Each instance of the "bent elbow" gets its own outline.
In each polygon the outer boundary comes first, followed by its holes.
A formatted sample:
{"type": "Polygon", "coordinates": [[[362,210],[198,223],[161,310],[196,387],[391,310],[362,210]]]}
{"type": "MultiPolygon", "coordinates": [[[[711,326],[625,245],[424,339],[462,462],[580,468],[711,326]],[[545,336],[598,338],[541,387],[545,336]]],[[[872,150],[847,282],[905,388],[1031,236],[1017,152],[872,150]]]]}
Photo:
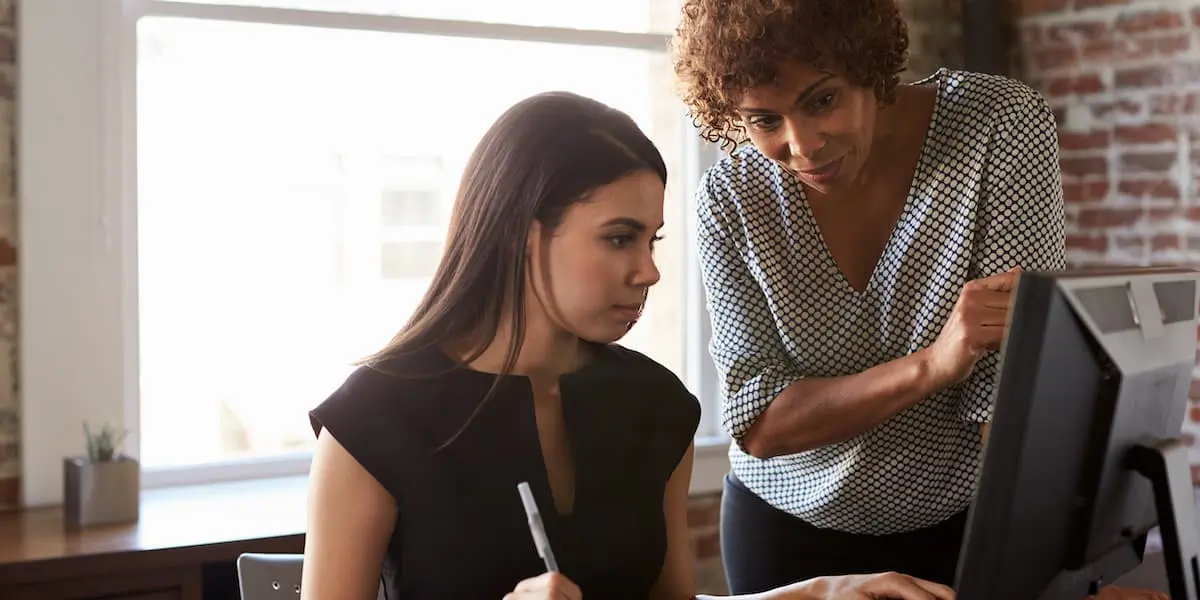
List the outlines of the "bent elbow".
{"type": "Polygon", "coordinates": [[[756,425],[749,429],[743,436],[740,441],[741,446],[744,451],[754,457],[763,460],[773,458],[781,454],[770,440],[770,436],[762,434],[764,429],[756,425]]]}
{"type": "Polygon", "coordinates": [[[824,445],[812,431],[791,431],[785,436],[772,431],[768,428],[764,428],[760,422],[751,427],[740,439],[740,446],[746,453],[758,459],[763,460],[814,450],[824,445]]]}

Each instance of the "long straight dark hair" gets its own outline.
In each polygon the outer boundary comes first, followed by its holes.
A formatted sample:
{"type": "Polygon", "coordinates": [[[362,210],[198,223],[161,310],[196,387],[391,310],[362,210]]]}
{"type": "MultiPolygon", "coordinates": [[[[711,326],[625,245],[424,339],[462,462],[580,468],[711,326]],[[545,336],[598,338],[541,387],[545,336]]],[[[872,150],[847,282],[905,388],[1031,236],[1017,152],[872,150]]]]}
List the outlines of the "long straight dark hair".
{"type": "Polygon", "coordinates": [[[568,206],[586,200],[590,192],[640,170],[653,171],[666,185],[667,171],[661,153],[628,115],[595,100],[567,92],[547,92],[524,99],[505,111],[486,132],[469,158],[462,175],[443,252],[430,286],[403,329],[382,349],[361,362],[377,368],[383,361],[451,341],[470,340],[477,345],[464,362],[473,361],[494,341],[501,327],[510,322],[513,334],[500,375],[468,419],[439,449],[453,442],[470,425],[506,375],[511,374],[524,341],[525,315],[526,239],[535,219],[547,234],[555,230],[568,206]]]}

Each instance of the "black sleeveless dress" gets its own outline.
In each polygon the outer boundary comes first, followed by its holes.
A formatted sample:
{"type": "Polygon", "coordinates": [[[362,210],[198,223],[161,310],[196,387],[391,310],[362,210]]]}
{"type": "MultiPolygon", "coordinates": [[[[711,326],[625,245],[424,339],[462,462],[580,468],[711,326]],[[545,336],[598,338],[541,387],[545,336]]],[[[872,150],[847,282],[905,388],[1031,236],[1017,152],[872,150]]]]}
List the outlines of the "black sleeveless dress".
{"type": "Polygon", "coordinates": [[[393,495],[399,516],[383,565],[383,580],[389,599],[500,599],[521,580],[545,572],[532,539],[517,489],[518,482],[528,481],[538,502],[560,571],[581,587],[585,598],[645,598],[660,572],[665,558],[664,486],[694,437],[700,416],[699,402],[672,372],[638,352],[614,345],[600,347],[596,360],[560,380],[564,419],[575,461],[575,501],[570,515],[557,515],[544,466],[528,380],[521,376],[506,376],[471,424],[452,444],[437,452],[436,448],[458,431],[496,380],[496,375],[454,367],[456,363],[436,348],[355,370],[334,393],[309,413],[315,433],[325,428],[393,495]]]}

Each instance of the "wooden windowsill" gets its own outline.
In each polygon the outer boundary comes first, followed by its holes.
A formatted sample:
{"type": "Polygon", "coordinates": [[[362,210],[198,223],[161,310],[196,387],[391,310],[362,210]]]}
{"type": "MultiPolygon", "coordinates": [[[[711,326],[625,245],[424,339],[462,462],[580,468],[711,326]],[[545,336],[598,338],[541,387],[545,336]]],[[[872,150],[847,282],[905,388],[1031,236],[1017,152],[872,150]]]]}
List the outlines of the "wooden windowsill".
{"type": "Polygon", "coordinates": [[[76,531],[64,527],[62,508],[58,506],[28,509],[0,514],[0,583],[25,578],[31,572],[52,569],[55,563],[70,559],[104,558],[137,553],[161,555],[164,563],[196,562],[219,547],[223,556],[233,547],[254,551],[283,547],[295,548],[301,542],[305,526],[305,497],[307,477],[299,476],[146,490],[142,492],[139,521],[133,524],[98,526],[76,531]]]}

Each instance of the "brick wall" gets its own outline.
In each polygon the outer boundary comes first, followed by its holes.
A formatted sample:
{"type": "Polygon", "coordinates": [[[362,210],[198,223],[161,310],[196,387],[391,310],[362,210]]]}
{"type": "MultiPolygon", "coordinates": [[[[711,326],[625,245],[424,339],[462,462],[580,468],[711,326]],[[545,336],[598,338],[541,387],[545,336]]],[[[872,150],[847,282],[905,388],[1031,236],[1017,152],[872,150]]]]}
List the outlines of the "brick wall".
{"type": "MultiPolygon", "coordinates": [[[[1021,41],[1017,55],[1022,77],[1047,95],[1058,116],[1065,198],[1067,203],[1069,261],[1073,265],[1146,265],[1167,263],[1200,264],[1200,205],[1197,193],[1200,153],[1200,99],[1200,0],[1023,0],[1016,6],[1015,23],[1021,41]]],[[[1200,407],[1194,407],[1185,427],[1193,435],[1200,430],[1200,407]]],[[[1200,454],[1193,450],[1193,480],[1200,484],[1200,454]]],[[[1192,385],[1192,399],[1200,399],[1200,380],[1192,385]]]]}

